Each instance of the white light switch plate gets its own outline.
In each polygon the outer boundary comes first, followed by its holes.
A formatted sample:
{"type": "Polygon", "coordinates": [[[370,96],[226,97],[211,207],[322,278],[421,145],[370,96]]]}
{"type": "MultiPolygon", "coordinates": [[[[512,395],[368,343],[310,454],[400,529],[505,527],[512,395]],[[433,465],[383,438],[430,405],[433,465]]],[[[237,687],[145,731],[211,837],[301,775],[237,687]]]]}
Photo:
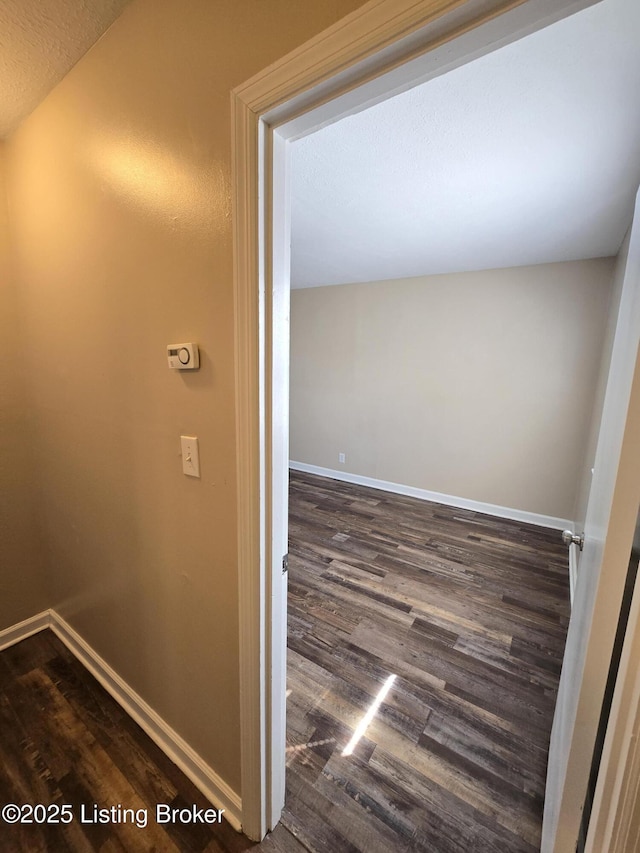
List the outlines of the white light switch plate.
{"type": "Polygon", "coordinates": [[[200,469],[198,443],[198,438],[194,436],[181,436],[181,444],[183,472],[186,476],[200,477],[200,469]]]}

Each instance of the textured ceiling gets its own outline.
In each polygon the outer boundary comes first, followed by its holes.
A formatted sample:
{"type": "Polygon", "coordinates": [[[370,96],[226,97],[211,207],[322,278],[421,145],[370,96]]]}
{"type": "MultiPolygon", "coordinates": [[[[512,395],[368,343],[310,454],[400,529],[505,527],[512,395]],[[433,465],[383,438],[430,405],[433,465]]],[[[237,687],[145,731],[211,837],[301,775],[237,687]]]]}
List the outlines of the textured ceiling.
{"type": "Polygon", "coordinates": [[[633,201],[640,178],[640,0],[605,0],[600,4],[434,80],[330,126],[292,145],[292,287],[314,286],[615,255],[629,224],[633,201]]]}
{"type": "Polygon", "coordinates": [[[0,138],[7,137],[53,88],[100,37],[121,12],[130,0],[0,0],[0,138]]]}

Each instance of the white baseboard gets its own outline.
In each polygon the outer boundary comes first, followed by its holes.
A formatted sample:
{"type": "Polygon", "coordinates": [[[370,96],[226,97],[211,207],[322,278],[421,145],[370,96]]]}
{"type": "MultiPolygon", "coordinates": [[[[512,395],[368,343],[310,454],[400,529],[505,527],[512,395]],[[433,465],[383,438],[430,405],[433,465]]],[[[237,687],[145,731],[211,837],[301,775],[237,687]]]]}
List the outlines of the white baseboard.
{"type": "Polygon", "coordinates": [[[548,528],[561,530],[568,529],[574,530],[574,522],[569,520],[476,501],[386,481],[294,461],[289,462],[291,469],[381,490],[468,510],[548,528]]]}
{"type": "Polygon", "coordinates": [[[242,831],[242,808],[241,799],[189,745],[185,740],[162,719],[56,611],[48,610],[0,632],[0,651],[46,628],[51,628],[68,649],[91,673],[120,705],[130,717],[136,721],[158,746],[217,808],[225,810],[224,817],[235,830],[242,831]]]}
{"type": "Polygon", "coordinates": [[[111,695],[165,753],[216,807],[225,809],[224,817],[236,830],[241,831],[241,799],[190,746],[98,655],[66,621],[55,612],[51,610],[51,628],[77,659],[86,667],[111,695]]]}
{"type": "Polygon", "coordinates": [[[0,651],[1,651],[49,627],[50,625],[50,611],[47,610],[33,616],[4,630],[0,631],[0,651]]]}

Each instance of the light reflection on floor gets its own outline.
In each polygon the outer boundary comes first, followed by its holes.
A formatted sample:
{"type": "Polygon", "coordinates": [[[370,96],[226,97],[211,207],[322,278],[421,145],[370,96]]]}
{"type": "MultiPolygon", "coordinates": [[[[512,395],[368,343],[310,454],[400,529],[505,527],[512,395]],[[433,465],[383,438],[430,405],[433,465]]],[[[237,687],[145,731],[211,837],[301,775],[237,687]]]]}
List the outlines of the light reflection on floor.
{"type": "Polygon", "coordinates": [[[286,766],[288,766],[297,755],[305,750],[331,743],[335,743],[336,739],[334,737],[320,740],[313,741],[303,744],[287,747],[286,750],[287,755],[286,766]]]}
{"type": "Polygon", "coordinates": [[[341,754],[344,757],[352,754],[357,744],[366,731],[392,687],[396,678],[396,674],[392,674],[387,679],[370,707],[358,725],[351,739],[341,754]]]}
{"type": "MultiPolygon", "coordinates": [[[[347,757],[351,755],[360,740],[364,735],[391,689],[397,676],[393,673],[386,680],[369,708],[360,721],[348,743],[342,751],[340,756],[347,757]]],[[[336,738],[328,738],[297,745],[293,745],[286,748],[287,758],[286,763],[287,767],[298,754],[312,748],[336,742],[336,738]]],[[[291,695],[293,690],[288,689],[286,693],[287,700],[291,695]]]]}

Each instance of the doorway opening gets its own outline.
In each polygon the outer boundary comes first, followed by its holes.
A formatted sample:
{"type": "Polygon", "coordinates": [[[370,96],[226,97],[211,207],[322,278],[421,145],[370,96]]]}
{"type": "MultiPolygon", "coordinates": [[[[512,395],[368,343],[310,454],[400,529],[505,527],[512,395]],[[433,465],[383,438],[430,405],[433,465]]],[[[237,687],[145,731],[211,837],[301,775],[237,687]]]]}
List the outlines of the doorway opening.
{"type": "MultiPolygon", "coordinates": [[[[348,72],[326,77],[315,87],[282,86],[277,96],[250,86],[236,92],[236,133],[245,146],[235,146],[243,168],[255,153],[261,165],[251,184],[251,168],[239,170],[246,179],[235,201],[247,215],[238,217],[237,249],[238,277],[246,284],[238,289],[238,315],[244,324],[239,331],[239,417],[246,454],[241,453],[241,568],[242,619],[247,629],[242,649],[243,682],[246,686],[243,713],[243,810],[245,827],[258,836],[278,819],[284,792],[284,618],[286,583],[282,574],[282,556],[286,551],[286,521],[281,508],[286,505],[286,467],[288,460],[286,429],[281,422],[283,392],[287,387],[287,334],[287,308],[283,285],[288,281],[288,245],[289,209],[276,201],[287,196],[287,142],[329,121],[428,77],[516,38],[588,4],[569,3],[551,14],[544,3],[529,2],[496,18],[475,18],[476,26],[459,39],[426,53],[428,70],[412,58],[398,66],[383,79],[371,74],[371,63],[352,64],[348,72]],[[258,193],[259,177],[263,176],[266,195],[258,193]],[[266,254],[252,252],[261,239],[266,254]],[[357,89],[349,88],[356,79],[366,81],[357,89]],[[462,50],[452,59],[452,44],[462,50]],[[249,215],[251,210],[262,210],[262,216],[249,215]],[[264,421],[255,414],[265,412],[264,421]],[[264,287],[253,290],[259,281],[264,287]]],[[[379,68],[415,54],[420,38],[427,45],[434,28],[414,29],[411,44],[397,37],[392,41],[398,52],[391,58],[389,41],[379,68]]],[[[459,32],[460,18],[449,32],[459,32]]]]}

